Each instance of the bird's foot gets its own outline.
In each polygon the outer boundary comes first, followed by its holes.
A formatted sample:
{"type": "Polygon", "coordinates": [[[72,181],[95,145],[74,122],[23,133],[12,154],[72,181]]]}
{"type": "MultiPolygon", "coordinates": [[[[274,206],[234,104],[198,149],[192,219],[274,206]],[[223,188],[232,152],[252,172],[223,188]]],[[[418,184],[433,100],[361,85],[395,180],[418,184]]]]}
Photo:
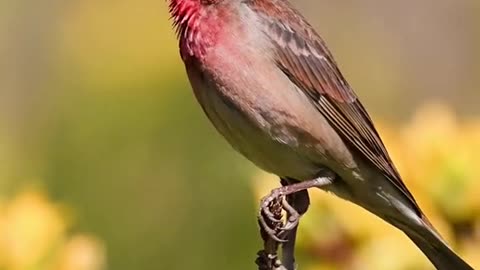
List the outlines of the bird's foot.
{"type": "Polygon", "coordinates": [[[284,191],[284,187],[281,188],[275,189],[267,196],[262,199],[259,213],[258,220],[263,232],[267,234],[267,236],[279,243],[282,243],[286,242],[286,236],[288,232],[295,228],[299,224],[300,215],[294,207],[287,202],[286,195],[284,191]],[[287,219],[283,221],[283,211],[287,212],[287,219]]]}

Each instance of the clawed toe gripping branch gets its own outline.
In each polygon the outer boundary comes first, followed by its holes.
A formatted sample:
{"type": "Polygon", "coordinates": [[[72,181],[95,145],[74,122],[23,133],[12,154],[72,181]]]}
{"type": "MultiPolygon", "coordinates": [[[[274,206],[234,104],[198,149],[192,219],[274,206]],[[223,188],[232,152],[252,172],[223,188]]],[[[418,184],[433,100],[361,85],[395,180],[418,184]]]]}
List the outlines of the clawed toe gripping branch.
{"type": "Polygon", "coordinates": [[[282,206],[284,199],[280,194],[276,194],[273,193],[269,196],[264,198],[261,203],[260,212],[258,216],[258,221],[260,228],[260,233],[264,243],[264,249],[258,252],[256,261],[259,270],[279,270],[284,269],[278,257],[277,251],[280,243],[286,241],[281,238],[283,224],[282,217],[282,206]]]}
{"type": "Polygon", "coordinates": [[[262,199],[258,221],[261,227],[267,236],[279,243],[283,243],[287,241],[285,237],[289,232],[297,226],[299,222],[300,214],[296,210],[286,199],[280,190],[276,189],[268,196],[262,199]],[[287,217],[284,223],[282,220],[282,210],[287,213],[287,217]]]}
{"type": "Polygon", "coordinates": [[[312,180],[300,182],[292,180],[282,179],[282,187],[272,190],[270,194],[262,199],[258,216],[258,221],[260,228],[260,233],[264,243],[263,250],[258,252],[256,262],[259,270],[295,270],[294,249],[295,245],[296,233],[300,218],[308,210],[309,200],[307,189],[315,187],[319,188],[332,183],[334,179],[334,175],[329,175],[312,180]],[[280,260],[277,252],[279,245],[282,245],[282,260],[280,260]],[[285,220],[283,217],[283,212],[285,212],[285,220]]]}

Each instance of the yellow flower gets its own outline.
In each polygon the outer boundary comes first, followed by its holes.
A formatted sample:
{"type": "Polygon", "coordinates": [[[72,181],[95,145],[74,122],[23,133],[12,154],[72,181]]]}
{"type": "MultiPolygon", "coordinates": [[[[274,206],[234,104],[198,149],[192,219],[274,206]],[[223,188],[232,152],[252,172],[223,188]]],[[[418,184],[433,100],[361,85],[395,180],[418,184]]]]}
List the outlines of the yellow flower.
{"type": "Polygon", "coordinates": [[[403,234],[399,230],[388,235],[378,236],[374,238],[361,248],[358,252],[355,270],[356,269],[383,270],[386,269],[393,270],[416,269],[429,269],[430,265],[419,249],[403,234]]]}
{"type": "Polygon", "coordinates": [[[100,270],[105,269],[106,261],[105,248],[98,240],[91,236],[79,235],[71,238],[65,245],[60,256],[58,266],[55,270],[100,270]]]}
{"type": "Polygon", "coordinates": [[[1,215],[3,220],[0,232],[0,254],[3,254],[4,266],[7,269],[25,269],[36,264],[57,246],[62,241],[66,226],[63,221],[60,211],[55,205],[50,204],[44,196],[39,193],[31,191],[27,191],[16,198],[8,205],[5,208],[1,215]]]}

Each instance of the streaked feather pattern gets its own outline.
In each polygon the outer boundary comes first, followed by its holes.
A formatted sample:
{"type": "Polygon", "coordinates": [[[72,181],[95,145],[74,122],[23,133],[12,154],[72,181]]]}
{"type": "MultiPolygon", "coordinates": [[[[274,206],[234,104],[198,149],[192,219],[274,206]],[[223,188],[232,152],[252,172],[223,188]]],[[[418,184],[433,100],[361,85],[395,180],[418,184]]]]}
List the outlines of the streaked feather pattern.
{"type": "Polygon", "coordinates": [[[276,60],[279,67],[296,85],[310,97],[318,109],[335,128],[346,142],[352,145],[383,173],[408,199],[418,214],[423,216],[414,198],[402,181],[400,176],[393,164],[379,135],[376,130],[370,117],[339,70],[335,61],[321,38],[302,16],[293,9],[287,1],[253,1],[248,2],[251,8],[259,13],[265,24],[265,33],[276,46],[276,60]]]}

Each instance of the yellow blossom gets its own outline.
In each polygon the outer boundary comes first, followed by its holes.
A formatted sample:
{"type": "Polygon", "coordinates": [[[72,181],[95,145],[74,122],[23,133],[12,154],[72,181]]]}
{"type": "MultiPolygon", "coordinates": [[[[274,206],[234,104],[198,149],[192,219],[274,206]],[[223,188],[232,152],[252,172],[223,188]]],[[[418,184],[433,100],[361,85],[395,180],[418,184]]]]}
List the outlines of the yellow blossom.
{"type": "Polygon", "coordinates": [[[6,269],[25,269],[37,263],[62,241],[64,232],[66,227],[62,219],[61,213],[55,205],[51,205],[44,196],[39,193],[31,191],[27,191],[16,198],[5,208],[2,214],[3,218],[3,225],[0,234],[0,252],[4,257],[6,269]]]}
{"type": "Polygon", "coordinates": [[[57,270],[100,270],[105,269],[105,263],[106,259],[105,254],[105,247],[94,237],[83,235],[73,237],[66,243],[64,248],[61,253],[57,270]]]}

